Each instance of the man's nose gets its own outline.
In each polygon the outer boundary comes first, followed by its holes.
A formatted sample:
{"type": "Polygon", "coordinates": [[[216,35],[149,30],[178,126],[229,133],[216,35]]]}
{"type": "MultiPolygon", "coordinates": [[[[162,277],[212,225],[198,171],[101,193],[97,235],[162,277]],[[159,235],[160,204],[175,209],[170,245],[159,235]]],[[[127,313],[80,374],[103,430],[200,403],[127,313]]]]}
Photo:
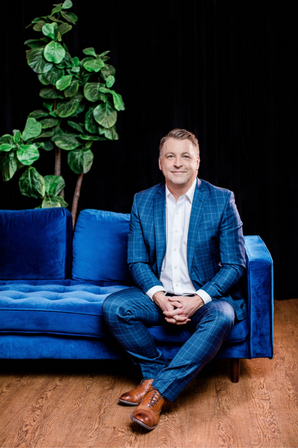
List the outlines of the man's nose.
{"type": "Polygon", "coordinates": [[[175,161],[175,166],[177,167],[181,167],[182,165],[182,159],[179,157],[177,157],[175,161]]]}

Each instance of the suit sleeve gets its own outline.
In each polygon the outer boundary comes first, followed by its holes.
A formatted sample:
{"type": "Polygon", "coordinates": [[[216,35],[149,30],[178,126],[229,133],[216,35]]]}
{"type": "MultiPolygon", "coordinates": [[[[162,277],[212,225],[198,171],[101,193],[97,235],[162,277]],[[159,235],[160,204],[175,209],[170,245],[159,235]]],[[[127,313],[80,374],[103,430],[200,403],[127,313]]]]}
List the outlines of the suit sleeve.
{"type": "Polygon", "coordinates": [[[153,271],[150,260],[149,249],[145,242],[142,226],[140,220],[137,203],[137,196],[136,194],[133,204],[131,214],[128,238],[128,258],[127,260],[130,273],[135,283],[145,294],[152,288],[156,286],[163,288],[161,283],[153,271]]]}
{"type": "Polygon", "coordinates": [[[230,191],[226,202],[220,225],[220,230],[219,245],[221,266],[218,272],[209,282],[204,285],[201,289],[208,293],[212,299],[218,299],[226,295],[233,286],[239,281],[245,270],[246,262],[242,224],[235,202],[234,194],[230,191]]]}

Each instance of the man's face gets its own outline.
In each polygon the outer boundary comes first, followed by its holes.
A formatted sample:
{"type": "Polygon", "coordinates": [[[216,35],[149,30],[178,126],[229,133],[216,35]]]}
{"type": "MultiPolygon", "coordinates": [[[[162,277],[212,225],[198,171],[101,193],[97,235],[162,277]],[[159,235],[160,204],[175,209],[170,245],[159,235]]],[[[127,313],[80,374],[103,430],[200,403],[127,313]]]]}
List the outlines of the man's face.
{"type": "Polygon", "coordinates": [[[189,189],[197,176],[200,160],[198,152],[191,142],[187,139],[179,140],[170,137],[163,145],[159,159],[159,168],[163,173],[169,188],[181,188],[185,187],[185,192],[189,189]]]}

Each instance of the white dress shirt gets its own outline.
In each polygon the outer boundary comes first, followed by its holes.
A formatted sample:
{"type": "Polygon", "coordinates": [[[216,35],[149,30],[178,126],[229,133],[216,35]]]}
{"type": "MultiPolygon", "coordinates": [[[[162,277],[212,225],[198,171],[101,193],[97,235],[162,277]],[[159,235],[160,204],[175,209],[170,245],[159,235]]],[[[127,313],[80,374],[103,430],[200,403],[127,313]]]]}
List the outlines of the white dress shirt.
{"type": "Polygon", "coordinates": [[[166,186],[166,253],[163,260],[161,271],[160,280],[163,286],[158,285],[151,288],[146,294],[152,299],[154,294],[159,291],[164,291],[172,294],[179,295],[198,294],[202,299],[205,304],[212,300],[209,294],[202,290],[196,290],[190,278],[187,263],[187,244],[189,224],[193,198],[198,179],[196,178],[189,190],[183,196],[179,197],[177,202],[166,186]]]}

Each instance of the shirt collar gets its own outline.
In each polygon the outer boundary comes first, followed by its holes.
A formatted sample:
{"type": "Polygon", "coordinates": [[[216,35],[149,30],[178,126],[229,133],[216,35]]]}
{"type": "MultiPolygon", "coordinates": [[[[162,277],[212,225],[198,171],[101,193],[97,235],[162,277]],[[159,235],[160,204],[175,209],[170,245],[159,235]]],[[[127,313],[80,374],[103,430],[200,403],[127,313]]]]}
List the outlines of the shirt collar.
{"type": "MultiPolygon", "coordinates": [[[[183,195],[180,197],[187,197],[189,200],[191,204],[193,202],[193,199],[194,195],[196,184],[197,186],[198,178],[196,178],[193,183],[192,185],[187,192],[183,195]]],[[[166,193],[166,197],[168,198],[172,196],[173,196],[169,190],[166,184],[165,183],[166,193]]]]}

